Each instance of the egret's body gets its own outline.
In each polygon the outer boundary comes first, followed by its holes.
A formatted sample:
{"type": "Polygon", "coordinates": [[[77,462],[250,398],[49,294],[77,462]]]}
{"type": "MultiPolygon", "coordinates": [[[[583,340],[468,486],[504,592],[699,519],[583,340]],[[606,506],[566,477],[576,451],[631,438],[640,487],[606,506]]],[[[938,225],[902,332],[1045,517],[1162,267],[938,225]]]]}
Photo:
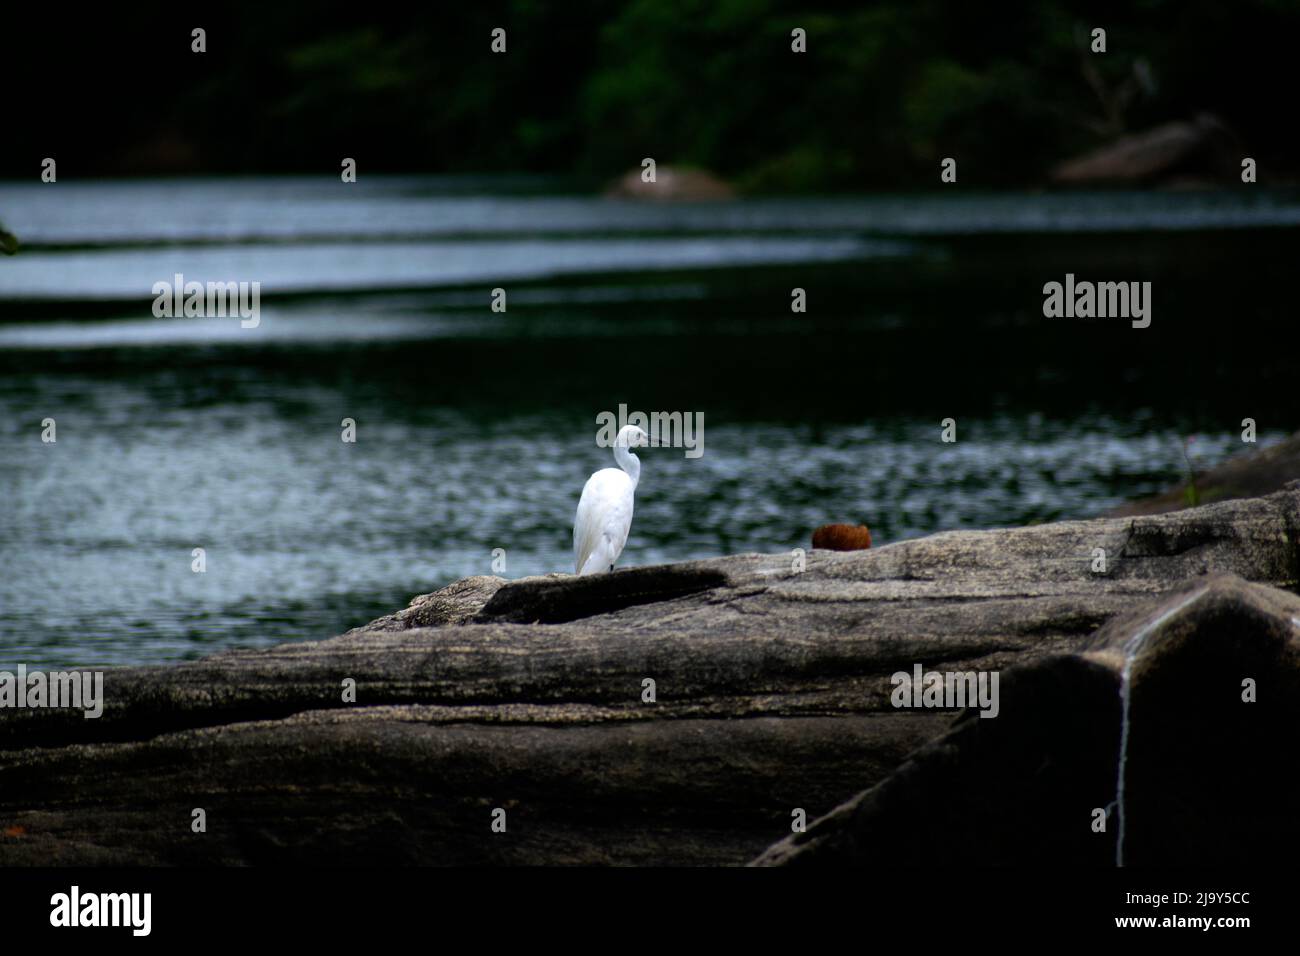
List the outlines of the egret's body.
{"type": "Polygon", "coordinates": [[[646,442],[648,437],[642,429],[628,424],[620,431],[615,441],[614,456],[619,467],[602,469],[592,474],[584,486],[575,517],[573,541],[576,573],[582,575],[612,570],[626,543],[633,515],[634,496],[640,473],[639,459],[629,451],[629,446],[646,442]]]}

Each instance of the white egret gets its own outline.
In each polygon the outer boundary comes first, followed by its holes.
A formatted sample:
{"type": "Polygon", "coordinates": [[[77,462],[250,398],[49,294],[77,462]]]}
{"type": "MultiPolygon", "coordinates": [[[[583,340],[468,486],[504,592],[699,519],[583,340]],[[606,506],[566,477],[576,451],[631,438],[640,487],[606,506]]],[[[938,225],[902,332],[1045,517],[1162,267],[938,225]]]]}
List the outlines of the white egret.
{"type": "Polygon", "coordinates": [[[615,440],[614,457],[619,467],[601,469],[590,476],[583,489],[575,517],[573,538],[576,574],[582,575],[612,570],[626,543],[632,519],[634,495],[640,473],[640,461],[628,448],[648,445],[648,436],[644,430],[634,425],[627,425],[621,429],[615,440]]]}

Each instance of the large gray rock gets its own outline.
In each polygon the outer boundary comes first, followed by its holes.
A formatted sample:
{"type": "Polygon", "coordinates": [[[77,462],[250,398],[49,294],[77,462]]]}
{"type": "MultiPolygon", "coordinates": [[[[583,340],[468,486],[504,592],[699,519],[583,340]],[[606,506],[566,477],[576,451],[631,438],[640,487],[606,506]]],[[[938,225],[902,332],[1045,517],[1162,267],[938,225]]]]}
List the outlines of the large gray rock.
{"type": "MultiPolygon", "coordinates": [[[[803,572],[792,555],[746,555],[578,578],[468,579],[413,603],[411,608],[335,639],[229,653],[175,666],[114,670],[105,675],[106,708],[100,721],[61,711],[0,711],[0,835],[0,863],[352,863],[744,863],[789,831],[792,811],[801,807],[811,819],[904,771],[909,754],[948,732],[954,711],[894,709],[889,675],[918,663],[930,668],[1061,673],[1062,689],[1093,688],[1061,738],[1063,773],[1092,779],[1113,750],[1118,696],[1105,648],[1091,644],[1098,629],[1210,573],[1293,590],[1300,576],[1296,539],[1300,482],[1276,494],[1153,517],[1069,522],[1022,529],[947,533],[858,552],[810,552],[803,572]],[[208,833],[190,832],[191,810],[207,810],[208,833]],[[507,833],[490,831],[492,809],[507,810],[507,833]],[[341,702],[346,677],[357,681],[357,703],[341,702]],[[1105,572],[1093,570],[1098,547],[1107,553],[1105,572]],[[643,699],[645,679],[655,681],[656,701],[643,699]]],[[[1059,699],[1048,684],[1029,678],[1022,698],[1013,672],[1002,689],[1007,700],[1034,700],[985,725],[1028,724],[1043,738],[1057,733],[1059,699]]]]}
{"type": "Polygon", "coordinates": [[[1300,849],[1300,778],[1293,765],[1300,737],[1300,597],[1274,588],[1246,583],[1232,574],[1195,580],[1104,626],[1084,651],[1041,660],[1012,671],[1003,685],[999,718],[985,721],[970,711],[946,733],[921,749],[889,777],[762,853],[759,865],[832,865],[917,864],[946,857],[981,864],[1290,865],[1300,849]]]}

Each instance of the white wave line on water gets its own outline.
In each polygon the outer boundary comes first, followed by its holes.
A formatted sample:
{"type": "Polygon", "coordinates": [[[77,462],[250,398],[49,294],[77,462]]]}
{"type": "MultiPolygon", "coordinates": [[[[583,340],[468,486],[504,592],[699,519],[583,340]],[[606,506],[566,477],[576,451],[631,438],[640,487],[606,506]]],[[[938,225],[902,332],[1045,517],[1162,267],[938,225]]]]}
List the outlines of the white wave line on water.
{"type": "Polygon", "coordinates": [[[1203,586],[1133,635],[1124,645],[1125,660],[1121,673],[1121,694],[1122,708],[1116,795],[1115,803],[1119,819],[1116,846],[1116,867],[1123,867],[1123,849],[1126,829],[1125,794],[1127,751],[1130,731],[1131,675],[1133,662],[1149,636],[1167,620],[1207,592],[1203,586]]]}

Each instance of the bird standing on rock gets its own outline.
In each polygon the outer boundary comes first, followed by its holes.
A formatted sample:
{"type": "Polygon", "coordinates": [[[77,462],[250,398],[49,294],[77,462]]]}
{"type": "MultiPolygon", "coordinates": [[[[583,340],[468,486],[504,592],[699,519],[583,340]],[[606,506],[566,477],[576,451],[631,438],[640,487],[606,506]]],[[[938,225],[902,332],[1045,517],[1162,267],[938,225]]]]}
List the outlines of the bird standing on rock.
{"type": "Polygon", "coordinates": [[[573,537],[576,574],[583,575],[612,570],[626,543],[632,519],[634,495],[640,474],[640,461],[628,448],[648,445],[648,434],[638,426],[626,425],[619,431],[614,444],[614,458],[619,467],[602,469],[592,474],[584,486],[575,517],[573,537]]]}

